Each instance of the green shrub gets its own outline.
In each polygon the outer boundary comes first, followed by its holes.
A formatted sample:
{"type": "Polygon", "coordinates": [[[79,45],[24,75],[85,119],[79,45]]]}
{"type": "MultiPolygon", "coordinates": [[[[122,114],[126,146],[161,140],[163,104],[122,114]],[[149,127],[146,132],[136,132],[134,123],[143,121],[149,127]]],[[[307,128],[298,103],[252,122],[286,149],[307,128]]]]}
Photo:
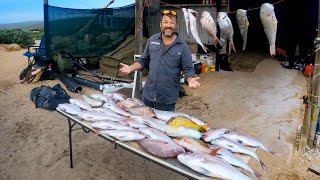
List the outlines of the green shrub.
{"type": "Polygon", "coordinates": [[[25,47],[29,45],[33,45],[34,43],[34,41],[28,33],[20,29],[9,29],[11,30],[5,29],[0,29],[0,44],[10,44],[14,43],[20,45],[21,47],[25,47]]]}

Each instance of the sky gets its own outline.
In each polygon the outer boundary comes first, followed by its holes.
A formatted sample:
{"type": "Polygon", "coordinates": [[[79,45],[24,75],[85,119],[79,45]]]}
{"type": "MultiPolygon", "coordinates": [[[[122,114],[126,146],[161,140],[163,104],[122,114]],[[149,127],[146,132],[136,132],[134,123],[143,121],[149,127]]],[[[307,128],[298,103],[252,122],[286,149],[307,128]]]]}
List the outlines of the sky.
{"type": "MultiPolygon", "coordinates": [[[[0,0],[0,24],[13,23],[19,22],[32,21],[43,20],[43,0],[0,0]]],[[[102,8],[108,4],[112,0],[48,0],[49,5],[61,7],[79,9],[83,9],[102,8]]],[[[119,7],[134,3],[136,0],[114,0],[114,3],[110,7],[119,7]]]]}

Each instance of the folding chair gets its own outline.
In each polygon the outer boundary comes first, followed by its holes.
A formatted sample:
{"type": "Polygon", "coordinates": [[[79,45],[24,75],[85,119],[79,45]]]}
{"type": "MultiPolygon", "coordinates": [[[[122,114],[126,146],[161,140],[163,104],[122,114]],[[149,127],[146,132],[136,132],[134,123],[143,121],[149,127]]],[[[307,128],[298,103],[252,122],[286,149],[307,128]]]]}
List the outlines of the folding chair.
{"type": "Polygon", "coordinates": [[[28,46],[28,51],[23,54],[24,56],[28,57],[28,64],[31,65],[32,63],[30,59],[31,57],[38,56],[42,57],[45,56],[45,36],[43,35],[40,42],[40,45],[38,46],[32,45],[34,46],[28,46]],[[31,48],[34,49],[34,52],[31,52],[30,50],[31,48]]]}

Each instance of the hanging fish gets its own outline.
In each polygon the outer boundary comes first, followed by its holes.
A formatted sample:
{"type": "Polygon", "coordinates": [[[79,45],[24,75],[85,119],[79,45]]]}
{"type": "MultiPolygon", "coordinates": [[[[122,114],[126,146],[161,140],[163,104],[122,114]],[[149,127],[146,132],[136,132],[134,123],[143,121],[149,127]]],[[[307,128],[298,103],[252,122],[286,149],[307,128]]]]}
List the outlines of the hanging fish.
{"type": "MultiPolygon", "coordinates": [[[[217,21],[219,26],[221,30],[221,41],[224,41],[223,46],[226,46],[227,41],[229,40],[229,53],[230,55],[232,48],[236,53],[236,50],[233,41],[234,30],[233,29],[232,23],[228,16],[226,12],[219,12],[217,16],[217,21]]],[[[225,54],[227,52],[222,52],[222,54],[225,54]]]]}
{"type": "Polygon", "coordinates": [[[242,50],[244,51],[246,48],[247,40],[247,36],[248,32],[249,22],[247,16],[247,11],[242,9],[238,9],[236,13],[236,17],[237,21],[240,31],[243,41],[243,46],[242,50]]]}
{"type": "Polygon", "coordinates": [[[219,39],[217,37],[217,32],[216,25],[213,18],[212,17],[209,12],[205,11],[202,12],[204,13],[202,13],[200,22],[203,28],[209,35],[213,37],[213,42],[215,46],[219,43],[220,43],[219,39]]]}
{"type": "Polygon", "coordinates": [[[186,8],[182,8],[182,12],[183,12],[186,25],[186,30],[189,38],[189,21],[188,12],[186,8]]]}
{"type": "Polygon", "coordinates": [[[274,7],[272,4],[268,3],[263,3],[260,9],[260,18],[262,22],[263,28],[264,26],[264,31],[266,34],[269,42],[270,48],[270,54],[271,56],[276,55],[276,49],[275,45],[277,29],[277,24],[278,22],[276,16],[275,17],[274,7]]]}
{"type": "Polygon", "coordinates": [[[190,23],[190,30],[192,35],[196,41],[202,48],[205,52],[207,52],[207,48],[204,46],[199,37],[197,27],[197,20],[195,16],[197,13],[197,12],[191,9],[186,10],[188,11],[188,15],[190,23]]]}

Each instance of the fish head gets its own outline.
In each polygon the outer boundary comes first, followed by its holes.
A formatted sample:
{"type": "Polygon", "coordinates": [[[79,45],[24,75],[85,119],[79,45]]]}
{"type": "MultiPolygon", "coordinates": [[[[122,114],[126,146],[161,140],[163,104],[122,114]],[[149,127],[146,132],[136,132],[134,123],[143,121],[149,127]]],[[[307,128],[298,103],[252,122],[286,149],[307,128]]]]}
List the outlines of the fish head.
{"type": "Polygon", "coordinates": [[[217,16],[217,21],[221,21],[226,20],[227,14],[226,12],[219,12],[217,16]]]}

